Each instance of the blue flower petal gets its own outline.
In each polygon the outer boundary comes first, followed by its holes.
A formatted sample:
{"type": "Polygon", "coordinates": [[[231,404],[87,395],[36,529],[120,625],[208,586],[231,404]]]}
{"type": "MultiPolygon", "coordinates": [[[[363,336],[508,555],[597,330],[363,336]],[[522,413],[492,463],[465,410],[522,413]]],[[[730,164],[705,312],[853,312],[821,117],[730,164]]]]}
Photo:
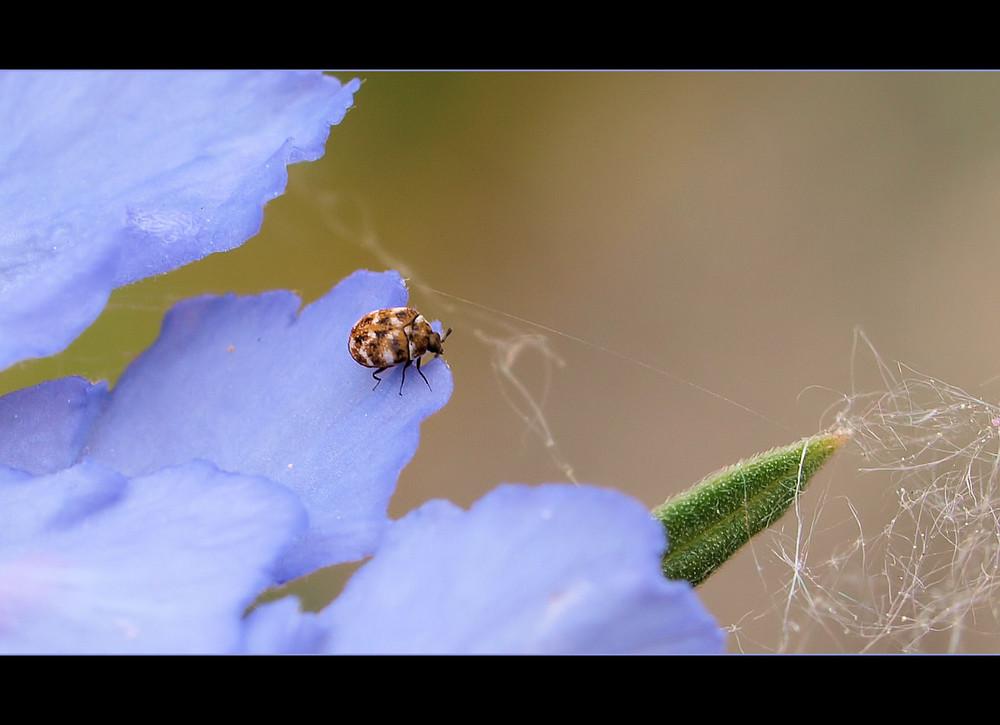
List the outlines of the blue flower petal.
{"type": "Polygon", "coordinates": [[[296,498],[272,481],[222,473],[206,462],[195,462],[130,481],[99,464],[88,461],[52,476],[31,477],[23,472],[0,468],[0,636],[0,653],[220,653],[243,646],[242,613],[271,578],[274,561],[305,525],[305,514],[296,498]]]}
{"type": "Polygon", "coordinates": [[[34,474],[53,473],[73,465],[78,459],[85,440],[108,398],[108,386],[106,382],[94,384],[80,377],[68,377],[49,381],[0,397],[0,420],[4,423],[0,438],[0,464],[18,468],[34,474]]]}
{"type": "Polygon", "coordinates": [[[389,521],[386,512],[400,472],[416,452],[420,421],[443,406],[452,394],[452,376],[443,359],[430,359],[422,368],[431,387],[411,372],[399,396],[400,368],[383,372],[384,383],[373,391],[372,370],[356,363],[348,352],[349,332],[358,319],[371,310],[406,304],[406,285],[397,273],[358,272],[337,285],[329,294],[300,311],[301,301],[290,292],[272,292],[252,297],[204,296],[180,302],[166,316],[159,339],[131,365],[109,393],[104,383],[91,387],[79,378],[53,381],[0,398],[0,417],[18,424],[0,432],[0,463],[37,473],[51,472],[87,456],[130,478],[196,459],[209,460],[223,470],[267,477],[288,487],[300,497],[310,513],[310,528],[278,569],[278,582],[293,578],[326,565],[358,559],[372,552],[389,521]]]}
{"type": "Polygon", "coordinates": [[[28,543],[48,532],[74,526],[119,499],[124,492],[126,481],[120,476],[91,465],[71,468],[57,476],[32,476],[23,471],[0,467],[0,551],[8,553],[12,550],[31,547],[28,543]]]}
{"type": "Polygon", "coordinates": [[[21,359],[51,354],[62,349],[99,315],[112,288],[172,269],[215,252],[237,247],[261,228],[262,205],[285,190],[287,164],[321,157],[331,124],[339,123],[361,84],[356,79],[344,87],[335,79],[311,72],[12,72],[0,74],[0,199],[4,210],[0,241],[0,370],[21,359]]]}
{"type": "Polygon", "coordinates": [[[660,557],[665,547],[664,532],[639,503],[617,492],[584,486],[545,485],[537,487],[501,486],[465,512],[444,501],[432,501],[395,524],[376,555],[355,574],[343,592],[320,616],[330,635],[323,650],[338,653],[721,653],[725,638],[687,583],[668,581],[661,574],[660,557]]]}
{"type": "Polygon", "coordinates": [[[293,654],[316,653],[324,641],[326,634],[315,613],[301,612],[298,598],[291,596],[259,606],[246,618],[244,640],[239,652],[247,654],[293,654]]]}

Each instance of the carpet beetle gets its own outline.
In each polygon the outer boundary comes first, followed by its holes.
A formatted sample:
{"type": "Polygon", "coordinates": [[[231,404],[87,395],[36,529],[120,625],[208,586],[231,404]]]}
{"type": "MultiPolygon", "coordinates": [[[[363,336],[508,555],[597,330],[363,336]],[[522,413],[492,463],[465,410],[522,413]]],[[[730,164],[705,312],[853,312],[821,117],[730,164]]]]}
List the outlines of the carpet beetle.
{"type": "Polygon", "coordinates": [[[442,337],[433,330],[421,313],[411,307],[397,307],[372,311],[361,318],[353,327],[349,341],[349,350],[355,361],[366,367],[377,368],[371,375],[377,381],[373,391],[383,380],[377,375],[390,367],[403,364],[402,379],[399,393],[401,396],[406,369],[415,361],[417,371],[430,388],[429,383],[420,368],[422,355],[429,352],[439,355],[444,353],[442,343],[452,331],[450,327],[442,337]]]}

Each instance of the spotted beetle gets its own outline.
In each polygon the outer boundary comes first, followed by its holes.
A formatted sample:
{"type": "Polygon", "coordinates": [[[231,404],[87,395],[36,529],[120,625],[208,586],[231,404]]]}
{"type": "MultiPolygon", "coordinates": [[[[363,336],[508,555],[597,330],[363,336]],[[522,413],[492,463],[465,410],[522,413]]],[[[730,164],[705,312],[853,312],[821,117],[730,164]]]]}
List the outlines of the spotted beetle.
{"type": "Polygon", "coordinates": [[[366,367],[377,368],[371,375],[376,380],[375,391],[382,380],[378,374],[392,367],[403,363],[402,379],[399,394],[402,395],[406,369],[415,361],[417,371],[430,389],[429,383],[420,368],[422,355],[429,352],[438,356],[444,353],[442,344],[452,331],[450,327],[442,336],[433,330],[425,318],[415,309],[408,307],[397,307],[372,311],[360,319],[352,329],[349,341],[349,350],[355,361],[366,367]]]}

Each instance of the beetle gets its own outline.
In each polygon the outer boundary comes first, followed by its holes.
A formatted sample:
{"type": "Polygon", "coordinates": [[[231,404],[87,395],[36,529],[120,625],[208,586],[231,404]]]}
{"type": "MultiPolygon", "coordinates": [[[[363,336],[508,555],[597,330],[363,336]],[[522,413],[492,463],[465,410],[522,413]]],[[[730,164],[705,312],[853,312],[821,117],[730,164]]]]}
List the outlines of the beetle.
{"type": "Polygon", "coordinates": [[[395,307],[372,311],[361,318],[352,328],[348,344],[350,353],[356,362],[366,367],[377,368],[371,375],[377,381],[372,390],[376,390],[382,380],[378,375],[391,367],[402,364],[403,368],[399,394],[402,395],[406,369],[416,361],[416,369],[430,389],[429,383],[420,368],[422,356],[429,352],[438,356],[444,353],[442,344],[452,331],[450,327],[442,336],[435,332],[421,313],[411,307],[395,307]]]}

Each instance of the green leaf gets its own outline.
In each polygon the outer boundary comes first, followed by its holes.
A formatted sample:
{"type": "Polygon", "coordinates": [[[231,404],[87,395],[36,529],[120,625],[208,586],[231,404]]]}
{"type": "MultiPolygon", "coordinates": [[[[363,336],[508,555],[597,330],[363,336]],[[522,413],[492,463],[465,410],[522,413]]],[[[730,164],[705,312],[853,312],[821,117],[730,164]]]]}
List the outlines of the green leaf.
{"type": "Polygon", "coordinates": [[[844,430],[811,436],[796,443],[760,454],[709,476],[689,490],[672,498],[653,510],[653,514],[667,529],[668,548],[663,557],[663,571],[668,578],[688,581],[697,586],[756,534],[773,523],[785,513],[813,475],[850,437],[844,430]]]}

